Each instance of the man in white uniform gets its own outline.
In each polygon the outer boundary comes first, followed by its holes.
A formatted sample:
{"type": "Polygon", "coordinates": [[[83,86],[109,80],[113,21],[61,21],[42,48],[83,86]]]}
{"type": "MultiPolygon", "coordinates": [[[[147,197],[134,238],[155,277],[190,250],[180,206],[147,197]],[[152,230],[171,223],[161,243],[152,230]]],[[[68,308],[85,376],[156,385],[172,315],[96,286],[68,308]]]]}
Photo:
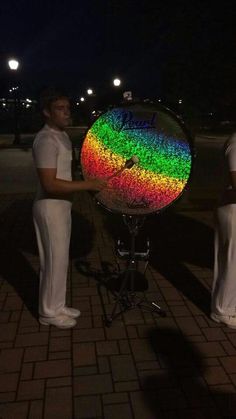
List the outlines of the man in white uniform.
{"type": "Polygon", "coordinates": [[[76,325],[76,319],[80,314],[80,310],[65,306],[67,273],[69,258],[69,249],[71,229],[71,204],[73,192],[83,190],[100,190],[106,185],[102,182],[97,180],[85,181],[72,181],[71,165],[72,161],[72,146],[68,136],[64,130],[70,121],[70,104],[68,98],[62,93],[51,89],[44,92],[41,99],[41,106],[43,114],[46,120],[46,124],[36,136],[33,146],[33,156],[39,179],[37,194],[33,206],[33,217],[39,251],[40,265],[39,308],[39,322],[44,325],[52,325],[62,328],[70,328],[76,325]]]}
{"type": "Polygon", "coordinates": [[[212,292],[212,307],[211,318],[218,323],[222,323],[231,328],[236,328],[236,134],[233,134],[226,143],[225,148],[226,184],[225,190],[220,204],[217,209],[216,216],[215,249],[214,278],[212,292]]]}

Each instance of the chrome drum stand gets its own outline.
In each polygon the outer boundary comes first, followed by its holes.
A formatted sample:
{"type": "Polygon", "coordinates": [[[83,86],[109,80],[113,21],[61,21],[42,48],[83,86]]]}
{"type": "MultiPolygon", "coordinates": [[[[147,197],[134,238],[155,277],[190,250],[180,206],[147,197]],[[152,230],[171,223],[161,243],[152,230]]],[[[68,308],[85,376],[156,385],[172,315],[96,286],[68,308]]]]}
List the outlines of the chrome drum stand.
{"type": "Polygon", "coordinates": [[[127,257],[127,265],[125,270],[118,275],[118,280],[120,279],[121,284],[119,289],[117,292],[113,292],[115,301],[111,314],[107,315],[104,309],[105,318],[105,322],[108,327],[110,326],[115,318],[124,312],[130,310],[137,308],[137,307],[157,314],[163,317],[166,317],[166,312],[154,301],[150,302],[145,300],[145,297],[140,298],[135,291],[135,282],[136,278],[140,273],[137,268],[138,260],[142,259],[146,261],[144,272],[144,274],[148,265],[149,247],[149,241],[147,240],[146,252],[136,252],[136,238],[140,228],[144,221],[144,217],[129,215],[122,215],[123,220],[128,229],[130,237],[130,250],[124,250],[121,246],[120,240],[118,240],[118,244],[117,251],[119,256],[123,257],[127,257]],[[119,305],[121,310],[117,312],[119,305]]]}

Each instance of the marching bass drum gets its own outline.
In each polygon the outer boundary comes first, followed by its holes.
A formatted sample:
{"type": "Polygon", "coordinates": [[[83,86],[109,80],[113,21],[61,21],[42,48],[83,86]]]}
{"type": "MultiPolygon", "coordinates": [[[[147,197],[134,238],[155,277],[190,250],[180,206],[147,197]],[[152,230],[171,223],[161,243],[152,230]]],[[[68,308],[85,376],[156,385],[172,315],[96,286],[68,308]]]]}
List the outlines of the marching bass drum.
{"type": "Polygon", "coordinates": [[[88,131],[84,140],[81,151],[81,164],[84,180],[95,179],[107,180],[107,187],[96,194],[96,200],[108,210],[128,215],[143,215],[158,212],[171,204],[181,196],[189,180],[191,174],[193,157],[192,148],[192,140],[182,120],[175,114],[162,105],[143,104],[132,104],[110,110],[101,115],[93,124],[88,131]],[[131,161],[131,165],[127,164],[131,161]]]}

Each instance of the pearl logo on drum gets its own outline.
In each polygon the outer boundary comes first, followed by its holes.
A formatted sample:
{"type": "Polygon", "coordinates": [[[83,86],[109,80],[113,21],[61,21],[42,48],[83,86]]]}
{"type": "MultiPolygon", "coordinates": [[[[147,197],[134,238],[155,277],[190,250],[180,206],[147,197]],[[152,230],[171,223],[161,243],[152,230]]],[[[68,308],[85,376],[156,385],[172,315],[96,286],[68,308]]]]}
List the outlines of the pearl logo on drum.
{"type": "Polygon", "coordinates": [[[150,119],[144,120],[134,119],[134,114],[130,111],[126,111],[122,113],[122,119],[121,126],[119,130],[119,131],[126,130],[133,130],[148,129],[155,128],[155,122],[157,114],[155,112],[151,115],[150,119]]]}

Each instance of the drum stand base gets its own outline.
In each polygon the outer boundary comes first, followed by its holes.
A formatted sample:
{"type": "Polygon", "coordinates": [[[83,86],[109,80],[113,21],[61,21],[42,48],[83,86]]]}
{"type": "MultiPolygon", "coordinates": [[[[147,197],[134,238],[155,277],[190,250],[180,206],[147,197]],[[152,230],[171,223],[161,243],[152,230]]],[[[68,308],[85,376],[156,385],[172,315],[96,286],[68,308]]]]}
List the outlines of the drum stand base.
{"type": "MultiPolygon", "coordinates": [[[[136,269],[137,263],[137,256],[146,259],[149,253],[149,241],[148,243],[147,252],[143,253],[139,253],[135,251],[135,239],[138,233],[138,228],[143,224],[143,219],[138,216],[133,216],[123,215],[123,220],[129,230],[131,242],[130,251],[125,251],[118,248],[118,252],[120,256],[128,256],[127,268],[116,278],[121,280],[121,285],[118,292],[114,294],[115,302],[111,314],[107,315],[104,309],[106,327],[110,326],[115,318],[125,312],[134,309],[138,307],[166,318],[166,312],[154,301],[150,302],[146,301],[144,297],[142,298],[138,297],[134,291],[135,278],[141,273],[136,269]],[[118,306],[122,309],[117,313],[118,306]]],[[[148,262],[147,261],[144,273],[145,273],[148,262]]]]}

